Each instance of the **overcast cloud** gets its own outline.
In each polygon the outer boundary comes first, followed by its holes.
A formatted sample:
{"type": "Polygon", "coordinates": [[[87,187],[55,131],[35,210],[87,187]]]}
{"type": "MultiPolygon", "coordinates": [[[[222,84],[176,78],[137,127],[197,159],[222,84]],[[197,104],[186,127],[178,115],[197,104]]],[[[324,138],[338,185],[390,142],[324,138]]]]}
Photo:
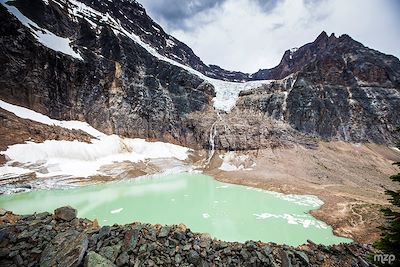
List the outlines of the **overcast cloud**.
{"type": "Polygon", "coordinates": [[[147,10],[151,17],[162,26],[164,30],[191,47],[198,56],[207,64],[215,64],[227,69],[254,72],[261,68],[270,68],[278,64],[285,50],[293,47],[297,47],[314,40],[323,29],[329,34],[333,32],[338,36],[346,33],[367,46],[398,57],[400,56],[400,1],[394,0],[139,0],[147,10]]]}

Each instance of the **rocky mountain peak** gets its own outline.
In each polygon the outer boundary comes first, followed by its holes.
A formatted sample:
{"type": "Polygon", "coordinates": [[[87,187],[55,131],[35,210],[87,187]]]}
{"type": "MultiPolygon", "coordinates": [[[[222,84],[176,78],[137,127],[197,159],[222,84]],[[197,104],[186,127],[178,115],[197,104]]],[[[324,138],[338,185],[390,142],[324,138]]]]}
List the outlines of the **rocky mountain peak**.
{"type": "Polygon", "coordinates": [[[318,36],[314,42],[317,43],[323,42],[328,40],[329,37],[328,36],[326,32],[324,31],[322,31],[318,36]]]}

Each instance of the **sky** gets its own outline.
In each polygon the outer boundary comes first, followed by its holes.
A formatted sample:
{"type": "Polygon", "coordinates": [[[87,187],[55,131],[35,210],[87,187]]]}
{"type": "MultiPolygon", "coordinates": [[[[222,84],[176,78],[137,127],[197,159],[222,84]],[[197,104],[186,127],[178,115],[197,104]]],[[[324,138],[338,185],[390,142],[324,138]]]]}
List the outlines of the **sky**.
{"type": "Polygon", "coordinates": [[[312,41],[324,30],[329,34],[334,33],[338,36],[346,33],[356,40],[371,48],[400,57],[400,1],[396,0],[138,0],[146,9],[149,15],[163,27],[165,31],[188,45],[207,64],[215,64],[229,70],[237,70],[251,73],[261,69],[274,67],[279,63],[285,50],[303,45],[312,41]]]}

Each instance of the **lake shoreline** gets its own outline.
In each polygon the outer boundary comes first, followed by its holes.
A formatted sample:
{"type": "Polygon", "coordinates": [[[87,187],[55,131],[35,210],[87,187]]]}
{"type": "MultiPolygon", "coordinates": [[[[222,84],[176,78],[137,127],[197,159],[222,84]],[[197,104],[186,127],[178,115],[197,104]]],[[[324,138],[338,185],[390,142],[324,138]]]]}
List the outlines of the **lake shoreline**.
{"type": "Polygon", "coordinates": [[[355,263],[361,266],[366,266],[369,254],[378,253],[370,246],[356,243],[327,246],[315,244],[311,242],[297,247],[252,241],[248,241],[244,243],[219,241],[211,238],[206,234],[194,233],[184,225],[156,225],[137,223],[99,227],[97,221],[76,218],[76,210],[68,207],[56,209],[54,213],[44,213],[22,216],[2,210],[0,214],[0,232],[3,237],[0,247],[0,262],[2,266],[8,266],[13,264],[51,266],[57,263],[63,266],[70,262],[74,265],[97,266],[101,264],[105,266],[138,265],[142,264],[153,265],[163,265],[226,266],[232,264],[236,266],[263,266],[267,265],[276,266],[288,266],[288,264],[327,266],[348,266],[355,263]]]}
{"type": "MultiPolygon", "coordinates": [[[[315,195],[325,203],[320,207],[310,212],[311,215],[331,226],[336,236],[350,238],[358,242],[370,244],[379,239],[380,233],[377,227],[383,223],[383,217],[379,209],[387,205],[386,197],[383,192],[383,187],[393,186],[387,178],[398,170],[391,163],[399,159],[399,152],[382,145],[364,144],[353,144],[342,142],[321,142],[317,149],[308,149],[303,147],[268,149],[255,151],[233,152],[245,156],[249,163],[246,170],[224,171],[219,169],[222,163],[221,157],[224,152],[218,151],[208,167],[204,169],[203,163],[208,151],[195,151],[185,164],[193,169],[197,169],[219,181],[234,184],[238,184],[288,194],[315,195]],[[341,171],[336,172],[339,165],[341,171]]],[[[170,159],[163,161],[150,161],[135,163],[122,162],[117,166],[108,166],[108,169],[124,167],[127,171],[117,177],[99,176],[94,176],[87,178],[70,178],[62,180],[67,184],[60,183],[60,187],[72,185],[87,185],[120,180],[154,174],[168,170],[168,165],[181,164],[170,159]]],[[[46,180],[41,179],[39,183],[36,177],[29,175],[25,175],[4,181],[3,187],[15,184],[22,184],[21,190],[30,190],[31,185],[41,187],[46,180]]],[[[50,187],[58,185],[49,180],[50,187]]]]}
{"type": "Polygon", "coordinates": [[[335,235],[350,238],[358,242],[371,244],[380,238],[380,231],[377,227],[384,223],[384,218],[380,209],[389,205],[383,188],[398,188],[388,177],[399,171],[392,163],[400,159],[400,152],[383,145],[365,144],[354,144],[342,142],[320,142],[317,149],[306,149],[300,146],[287,148],[268,149],[253,151],[236,152],[236,158],[246,158],[246,162],[233,161],[238,167],[241,163],[244,168],[231,171],[220,170],[223,154],[217,155],[205,173],[222,182],[237,184],[288,194],[315,195],[325,203],[316,210],[311,210],[311,215],[331,226],[335,235]]]}
{"type": "Polygon", "coordinates": [[[219,182],[214,177],[198,173],[185,173],[148,176],[126,180],[83,186],[62,190],[39,190],[18,194],[5,195],[0,198],[0,206],[19,214],[29,214],[33,212],[50,212],[58,206],[69,205],[74,206],[79,212],[79,216],[91,219],[97,219],[100,225],[123,224],[138,221],[145,223],[176,224],[184,223],[194,231],[206,233],[221,240],[243,242],[247,240],[257,240],[297,246],[311,239],[314,243],[329,245],[352,241],[334,235],[330,226],[312,216],[309,211],[319,207],[322,203],[316,196],[289,195],[238,185],[219,182]]]}

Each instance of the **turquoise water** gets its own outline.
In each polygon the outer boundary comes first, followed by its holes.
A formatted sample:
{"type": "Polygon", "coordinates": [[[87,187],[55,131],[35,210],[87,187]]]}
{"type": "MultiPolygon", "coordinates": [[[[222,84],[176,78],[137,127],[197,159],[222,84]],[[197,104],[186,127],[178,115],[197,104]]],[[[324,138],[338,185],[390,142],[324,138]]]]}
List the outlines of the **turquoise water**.
{"type": "Polygon", "coordinates": [[[93,219],[97,218],[100,225],[123,224],[138,221],[146,223],[174,224],[185,223],[193,232],[206,232],[219,239],[230,241],[260,240],[266,242],[273,242],[281,244],[298,245],[305,243],[308,238],[316,243],[329,244],[352,241],[333,235],[331,227],[309,215],[309,210],[317,208],[321,204],[317,198],[313,196],[288,195],[237,185],[228,184],[217,181],[207,175],[187,173],[169,175],[162,175],[140,178],[124,181],[72,188],[63,190],[44,190],[0,196],[0,207],[22,214],[46,211],[52,212],[55,208],[66,205],[70,205],[78,209],[78,216],[93,219]]]}

